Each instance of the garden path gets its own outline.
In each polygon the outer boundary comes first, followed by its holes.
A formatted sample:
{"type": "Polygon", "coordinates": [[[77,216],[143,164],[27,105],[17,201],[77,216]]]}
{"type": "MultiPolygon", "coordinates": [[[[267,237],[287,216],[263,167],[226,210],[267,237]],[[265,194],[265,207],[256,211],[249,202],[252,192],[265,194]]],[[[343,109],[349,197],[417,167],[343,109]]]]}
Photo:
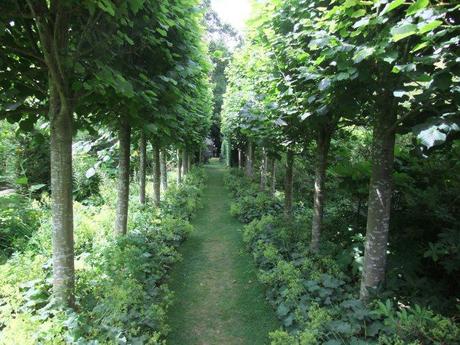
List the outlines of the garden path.
{"type": "Polygon", "coordinates": [[[257,280],[255,267],[251,258],[246,252],[242,241],[241,224],[229,214],[230,196],[223,183],[225,168],[216,161],[212,161],[206,166],[207,180],[202,201],[203,207],[192,222],[194,230],[181,249],[183,260],[174,267],[171,275],[170,288],[175,292],[174,303],[170,308],[168,323],[172,329],[167,341],[169,345],[260,345],[267,344],[269,331],[277,329],[279,325],[274,313],[265,299],[263,288],[257,280]]]}

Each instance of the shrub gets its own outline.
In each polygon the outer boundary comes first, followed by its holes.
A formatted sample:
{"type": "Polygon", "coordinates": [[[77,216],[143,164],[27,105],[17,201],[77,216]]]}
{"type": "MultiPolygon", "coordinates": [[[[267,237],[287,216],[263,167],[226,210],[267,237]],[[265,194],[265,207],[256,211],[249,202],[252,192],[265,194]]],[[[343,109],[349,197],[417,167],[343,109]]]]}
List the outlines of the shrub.
{"type": "MultiPolygon", "coordinates": [[[[114,210],[107,206],[94,206],[75,203],[75,224],[76,312],[69,310],[56,310],[51,295],[51,227],[45,199],[41,225],[33,235],[24,252],[15,254],[0,269],[0,296],[2,300],[0,307],[0,345],[23,344],[164,344],[164,338],[169,328],[165,321],[166,310],[171,303],[172,295],[165,282],[169,269],[180,257],[176,249],[193,228],[187,220],[196,212],[203,182],[203,172],[195,169],[187,177],[186,183],[168,190],[167,199],[162,210],[156,213],[149,208],[136,202],[130,204],[129,233],[121,238],[113,235],[114,210]],[[180,210],[184,202],[186,207],[180,210]]],[[[101,195],[113,206],[115,195],[103,185],[101,195]]]]}
{"type": "Polygon", "coordinates": [[[16,193],[12,193],[5,195],[0,195],[0,250],[1,256],[8,256],[13,252],[17,250],[22,250],[38,225],[41,212],[37,204],[26,197],[16,193]]]}

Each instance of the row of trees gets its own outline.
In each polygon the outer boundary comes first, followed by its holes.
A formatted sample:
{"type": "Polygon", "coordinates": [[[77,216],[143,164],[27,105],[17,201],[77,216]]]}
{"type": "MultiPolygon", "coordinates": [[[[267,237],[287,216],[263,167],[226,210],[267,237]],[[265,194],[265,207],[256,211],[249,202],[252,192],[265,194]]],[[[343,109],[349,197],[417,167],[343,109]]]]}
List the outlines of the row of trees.
{"type": "Polygon", "coordinates": [[[139,142],[141,160],[140,175],[141,187],[140,200],[145,203],[145,169],[147,141],[153,145],[155,172],[155,203],[159,205],[159,181],[165,157],[159,152],[166,147],[174,146],[180,151],[185,173],[191,156],[200,146],[209,129],[212,101],[209,77],[210,64],[207,59],[207,49],[202,39],[202,9],[197,0],[161,1],[147,1],[133,0],[118,2],[109,0],[79,1],[57,0],[30,0],[21,2],[4,0],[0,14],[0,116],[11,122],[18,122],[22,131],[29,131],[40,117],[49,122],[50,135],[53,236],[53,289],[56,303],[72,307],[74,299],[73,201],[72,196],[72,137],[77,130],[83,129],[92,132],[101,127],[118,132],[119,146],[118,198],[115,230],[121,234],[126,233],[129,189],[130,153],[131,144],[139,142]]]}
{"type": "Polygon", "coordinates": [[[229,82],[223,108],[223,133],[232,150],[229,159],[241,168],[245,156],[245,172],[250,178],[255,175],[254,156],[256,148],[261,158],[260,170],[261,188],[266,188],[269,169],[274,180],[274,162],[285,154],[285,214],[288,219],[292,217],[293,175],[294,157],[312,145],[316,148],[313,209],[310,249],[314,252],[319,252],[325,201],[324,191],[329,150],[332,138],[339,128],[356,126],[371,129],[373,138],[364,260],[360,293],[361,300],[365,300],[384,283],[390,220],[395,141],[397,135],[413,132],[424,153],[428,153],[438,145],[455,138],[459,129],[459,84],[458,54],[459,32],[457,8],[453,3],[424,0],[405,1],[401,0],[328,2],[312,0],[272,0],[258,5],[257,14],[251,21],[251,30],[245,46],[237,52],[228,73],[229,82]]]}

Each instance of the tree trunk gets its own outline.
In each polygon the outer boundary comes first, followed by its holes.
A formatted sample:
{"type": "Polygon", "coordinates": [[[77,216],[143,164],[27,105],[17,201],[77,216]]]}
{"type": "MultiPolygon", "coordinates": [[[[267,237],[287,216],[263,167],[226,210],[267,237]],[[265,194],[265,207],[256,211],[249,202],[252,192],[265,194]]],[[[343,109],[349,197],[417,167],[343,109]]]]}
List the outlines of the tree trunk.
{"type": "Polygon", "coordinates": [[[188,157],[187,162],[187,171],[188,173],[191,169],[192,161],[193,154],[189,153],[187,159],[188,157]]]}
{"type": "Polygon", "coordinates": [[[310,248],[313,252],[318,253],[319,249],[323,218],[324,200],[324,196],[325,192],[324,189],[327,165],[327,158],[329,150],[331,138],[331,131],[326,124],[326,126],[321,126],[318,131],[318,136],[316,142],[316,158],[314,192],[312,226],[312,232],[310,248]]]}
{"type": "Polygon", "coordinates": [[[260,171],[260,189],[261,191],[265,191],[267,186],[267,179],[268,163],[268,159],[267,154],[265,148],[262,148],[262,159],[260,171]]]}
{"type": "Polygon", "coordinates": [[[386,265],[388,234],[389,230],[392,187],[392,178],[394,159],[395,133],[392,127],[396,120],[396,115],[392,105],[393,101],[392,96],[387,94],[383,99],[386,101],[381,107],[382,111],[377,114],[374,122],[373,133],[372,156],[372,167],[369,194],[365,249],[363,270],[361,284],[360,295],[360,299],[364,301],[368,300],[370,295],[370,291],[377,291],[384,282],[386,265]]]}
{"type": "Polygon", "coordinates": [[[167,174],[167,153],[165,149],[162,149],[160,153],[160,167],[161,173],[160,171],[161,177],[161,184],[164,191],[166,191],[168,185],[167,174]]]}
{"type": "Polygon", "coordinates": [[[252,179],[253,175],[253,145],[251,140],[249,140],[247,146],[246,165],[246,175],[247,177],[252,179]]]}
{"type": "Polygon", "coordinates": [[[126,234],[127,230],[128,209],[129,197],[129,183],[130,161],[130,142],[131,128],[126,118],[122,117],[120,120],[118,138],[119,136],[119,155],[118,178],[118,194],[116,210],[115,231],[116,229],[117,234],[122,235],[126,234]]]}
{"type": "Polygon", "coordinates": [[[276,191],[276,161],[273,157],[273,159],[271,159],[271,193],[272,197],[275,193],[276,191]]]}
{"type": "Polygon", "coordinates": [[[288,148],[286,158],[286,168],[285,189],[284,212],[287,219],[291,220],[292,216],[293,193],[293,170],[294,158],[294,154],[293,150],[288,148]]]}
{"type": "Polygon", "coordinates": [[[177,149],[177,184],[179,185],[182,181],[182,157],[180,149],[177,149]]]}
{"type": "Polygon", "coordinates": [[[51,166],[51,187],[52,209],[52,236],[53,258],[53,294],[58,304],[73,307],[74,303],[74,287],[75,283],[74,272],[74,243],[73,234],[72,159],[72,131],[73,113],[68,103],[62,104],[58,92],[50,77],[50,107],[49,111],[50,123],[50,144],[51,166]]]}
{"type": "Polygon", "coordinates": [[[183,152],[182,165],[183,174],[184,178],[185,176],[188,172],[188,162],[189,158],[188,150],[185,148],[184,148],[183,152]]]}
{"type": "Polygon", "coordinates": [[[160,201],[161,177],[160,156],[160,150],[158,146],[159,145],[152,144],[153,148],[153,183],[154,199],[154,203],[156,207],[160,207],[160,201]]]}
{"type": "Polygon", "coordinates": [[[242,169],[242,154],[241,149],[238,149],[238,169],[242,169]]]}
{"type": "Polygon", "coordinates": [[[146,194],[146,142],[145,135],[142,131],[141,135],[139,147],[140,155],[140,165],[139,169],[140,181],[140,185],[139,200],[141,204],[145,204],[146,194]]]}

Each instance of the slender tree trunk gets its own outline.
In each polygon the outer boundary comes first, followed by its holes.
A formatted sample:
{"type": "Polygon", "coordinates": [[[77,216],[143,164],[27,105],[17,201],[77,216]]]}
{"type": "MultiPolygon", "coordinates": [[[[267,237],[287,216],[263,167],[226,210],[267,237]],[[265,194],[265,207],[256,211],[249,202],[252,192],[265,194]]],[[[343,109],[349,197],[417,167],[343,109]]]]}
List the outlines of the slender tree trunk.
{"type": "Polygon", "coordinates": [[[153,181],[154,199],[154,203],[156,207],[160,207],[160,199],[161,191],[160,193],[161,185],[161,177],[160,156],[160,150],[158,146],[159,145],[152,144],[153,148],[153,181]]]}
{"type": "Polygon", "coordinates": [[[392,187],[392,178],[394,159],[395,133],[392,127],[396,119],[396,114],[392,106],[393,100],[391,94],[387,94],[381,98],[386,101],[381,107],[382,111],[377,114],[374,122],[372,152],[372,167],[369,194],[366,237],[363,269],[360,293],[361,300],[366,301],[369,299],[370,291],[377,291],[384,282],[386,265],[388,236],[390,220],[390,214],[392,187]]]}
{"type": "Polygon", "coordinates": [[[119,235],[124,235],[127,231],[128,208],[129,196],[129,183],[130,161],[130,141],[131,129],[126,117],[122,117],[120,120],[118,137],[119,135],[119,156],[118,179],[118,195],[116,212],[115,229],[119,235]]]}
{"type": "Polygon", "coordinates": [[[188,157],[187,162],[187,171],[188,173],[191,169],[192,161],[193,154],[191,153],[189,153],[187,159],[188,157]]]}
{"type": "Polygon", "coordinates": [[[247,146],[246,165],[246,175],[248,178],[252,178],[253,176],[253,144],[251,140],[249,140],[247,146]]]}
{"type": "Polygon", "coordinates": [[[316,160],[315,173],[313,209],[312,228],[312,232],[310,248],[313,252],[317,253],[319,249],[323,218],[324,200],[324,196],[325,192],[324,189],[327,165],[327,157],[329,150],[332,131],[326,126],[321,126],[318,131],[318,136],[316,142],[316,160]]]}
{"type": "Polygon", "coordinates": [[[273,157],[273,159],[271,159],[271,193],[272,197],[275,193],[276,191],[276,161],[273,157]]]}
{"type": "Polygon", "coordinates": [[[164,191],[166,190],[168,185],[167,174],[167,152],[164,148],[160,153],[160,160],[161,180],[161,184],[164,191]]]}
{"type": "Polygon", "coordinates": [[[242,153],[240,148],[238,148],[238,168],[241,169],[242,169],[242,153]]]}
{"type": "Polygon", "coordinates": [[[261,191],[265,191],[267,186],[267,179],[268,163],[268,159],[267,154],[265,148],[262,148],[262,159],[260,171],[260,189],[261,191]]]}
{"type": "Polygon", "coordinates": [[[142,131],[141,133],[140,144],[139,143],[140,159],[139,173],[140,177],[140,185],[139,200],[141,204],[145,204],[146,194],[146,142],[145,135],[142,131]]]}
{"type": "Polygon", "coordinates": [[[188,166],[189,156],[187,148],[184,148],[183,153],[182,165],[183,167],[183,175],[185,178],[185,176],[188,172],[188,166]]]}
{"type": "Polygon", "coordinates": [[[181,150],[179,149],[177,149],[177,184],[179,185],[182,181],[182,159],[181,150]]]}
{"type": "Polygon", "coordinates": [[[288,148],[287,152],[286,161],[286,168],[285,189],[284,212],[287,219],[291,220],[292,216],[293,194],[293,170],[294,158],[294,154],[293,150],[288,148]]]}
{"type": "Polygon", "coordinates": [[[74,250],[73,227],[72,166],[72,131],[73,113],[68,104],[63,104],[60,98],[55,85],[50,79],[50,110],[50,144],[51,166],[51,187],[52,209],[52,235],[53,257],[53,294],[58,304],[73,307],[74,303],[74,250]]]}

